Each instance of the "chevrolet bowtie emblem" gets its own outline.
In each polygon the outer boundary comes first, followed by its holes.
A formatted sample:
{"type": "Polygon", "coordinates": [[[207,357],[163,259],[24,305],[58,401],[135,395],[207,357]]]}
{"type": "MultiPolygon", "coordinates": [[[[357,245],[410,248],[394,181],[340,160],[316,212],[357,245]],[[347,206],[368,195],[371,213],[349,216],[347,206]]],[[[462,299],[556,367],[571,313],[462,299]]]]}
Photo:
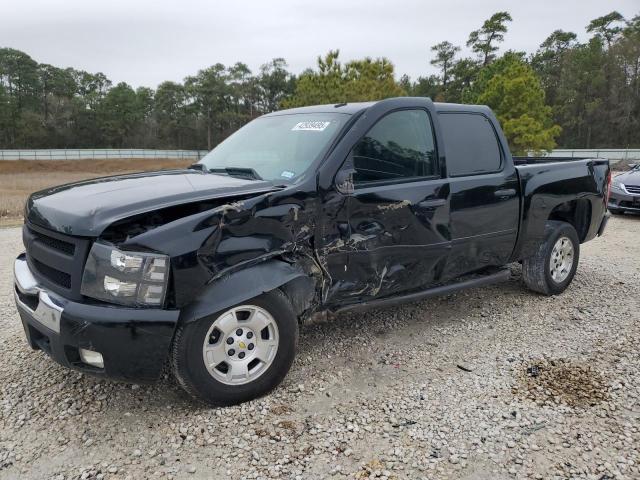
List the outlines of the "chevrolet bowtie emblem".
{"type": "Polygon", "coordinates": [[[239,343],[239,347],[242,349],[245,349],[246,348],[246,344],[244,342],[240,341],[239,343]]]}

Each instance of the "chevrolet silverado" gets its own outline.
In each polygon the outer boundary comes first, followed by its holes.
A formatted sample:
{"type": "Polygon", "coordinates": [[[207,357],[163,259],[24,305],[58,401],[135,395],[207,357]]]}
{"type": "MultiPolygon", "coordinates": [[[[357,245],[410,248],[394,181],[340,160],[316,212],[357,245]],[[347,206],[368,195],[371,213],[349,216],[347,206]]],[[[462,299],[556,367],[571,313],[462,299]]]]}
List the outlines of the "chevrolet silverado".
{"type": "Polygon", "coordinates": [[[167,363],[181,386],[195,398],[210,405],[230,405],[264,395],[282,381],[293,363],[300,324],[318,311],[340,312],[382,307],[510,279],[509,263],[522,263],[522,279],[529,289],[544,295],[560,294],[570,285],[578,266],[580,245],[604,233],[610,173],[607,159],[513,158],[498,122],[489,107],[437,103],[425,98],[397,98],[373,102],[305,107],[266,114],[242,127],[189,169],[121,175],[62,185],[32,194],[26,203],[23,236],[26,251],[15,260],[15,299],[30,347],[44,351],[63,366],[94,374],[138,382],[156,381],[167,363]]]}

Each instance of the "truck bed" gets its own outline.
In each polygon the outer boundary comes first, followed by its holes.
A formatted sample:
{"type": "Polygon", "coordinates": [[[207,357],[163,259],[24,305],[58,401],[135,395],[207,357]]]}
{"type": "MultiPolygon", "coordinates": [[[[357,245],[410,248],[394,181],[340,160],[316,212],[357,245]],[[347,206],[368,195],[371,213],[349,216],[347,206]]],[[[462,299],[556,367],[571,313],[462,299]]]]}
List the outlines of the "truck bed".
{"type": "Polygon", "coordinates": [[[525,258],[533,254],[544,238],[545,223],[548,218],[564,220],[576,225],[581,243],[590,240],[598,234],[606,209],[605,201],[609,174],[609,160],[599,158],[542,157],[513,157],[518,175],[523,203],[520,232],[516,249],[516,257],[525,258]],[[553,210],[555,205],[575,205],[575,209],[571,210],[571,214],[580,218],[566,219],[567,212],[553,210]]]}

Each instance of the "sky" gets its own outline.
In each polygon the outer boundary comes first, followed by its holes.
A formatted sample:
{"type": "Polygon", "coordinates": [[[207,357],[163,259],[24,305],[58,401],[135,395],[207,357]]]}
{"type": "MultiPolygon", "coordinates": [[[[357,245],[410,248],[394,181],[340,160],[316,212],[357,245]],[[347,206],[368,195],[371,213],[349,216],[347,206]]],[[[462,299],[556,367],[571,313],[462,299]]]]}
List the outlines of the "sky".
{"type": "Polygon", "coordinates": [[[330,50],[339,48],[341,61],[366,57],[387,57],[395,64],[397,78],[406,72],[413,78],[437,72],[428,62],[432,57],[431,46],[444,40],[463,47],[462,55],[470,53],[465,45],[469,32],[476,29],[495,12],[506,10],[514,17],[502,48],[533,52],[552,31],[559,29],[576,32],[581,40],[586,40],[585,27],[590,20],[616,10],[628,18],[640,13],[640,0],[386,0],[318,0],[311,2],[296,0],[99,0],[0,0],[0,46],[20,49],[40,63],[104,73],[115,83],[125,81],[131,85],[155,87],[164,80],[181,81],[187,76],[218,62],[229,65],[242,60],[256,73],[260,65],[275,57],[284,57],[295,74],[316,65],[316,59],[330,50]]]}

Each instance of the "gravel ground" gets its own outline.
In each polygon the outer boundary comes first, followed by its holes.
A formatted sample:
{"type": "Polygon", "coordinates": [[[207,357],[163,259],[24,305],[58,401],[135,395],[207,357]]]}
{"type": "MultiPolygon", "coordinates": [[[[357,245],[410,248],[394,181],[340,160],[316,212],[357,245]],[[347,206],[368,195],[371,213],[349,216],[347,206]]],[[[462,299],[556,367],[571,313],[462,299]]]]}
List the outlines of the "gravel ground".
{"type": "Polygon", "coordinates": [[[0,478],[111,479],[169,478],[382,478],[475,479],[550,478],[640,479],[640,254],[640,217],[613,218],[604,237],[584,245],[578,273],[571,287],[561,296],[546,298],[529,292],[520,284],[520,267],[513,267],[514,279],[508,283],[367,314],[343,315],[302,327],[298,358],[284,383],[270,396],[234,408],[206,409],[192,404],[168,378],[153,386],[135,386],[96,379],[60,368],[42,353],[28,350],[12,301],[11,262],[21,248],[19,229],[0,229],[0,389],[0,478]]]}

